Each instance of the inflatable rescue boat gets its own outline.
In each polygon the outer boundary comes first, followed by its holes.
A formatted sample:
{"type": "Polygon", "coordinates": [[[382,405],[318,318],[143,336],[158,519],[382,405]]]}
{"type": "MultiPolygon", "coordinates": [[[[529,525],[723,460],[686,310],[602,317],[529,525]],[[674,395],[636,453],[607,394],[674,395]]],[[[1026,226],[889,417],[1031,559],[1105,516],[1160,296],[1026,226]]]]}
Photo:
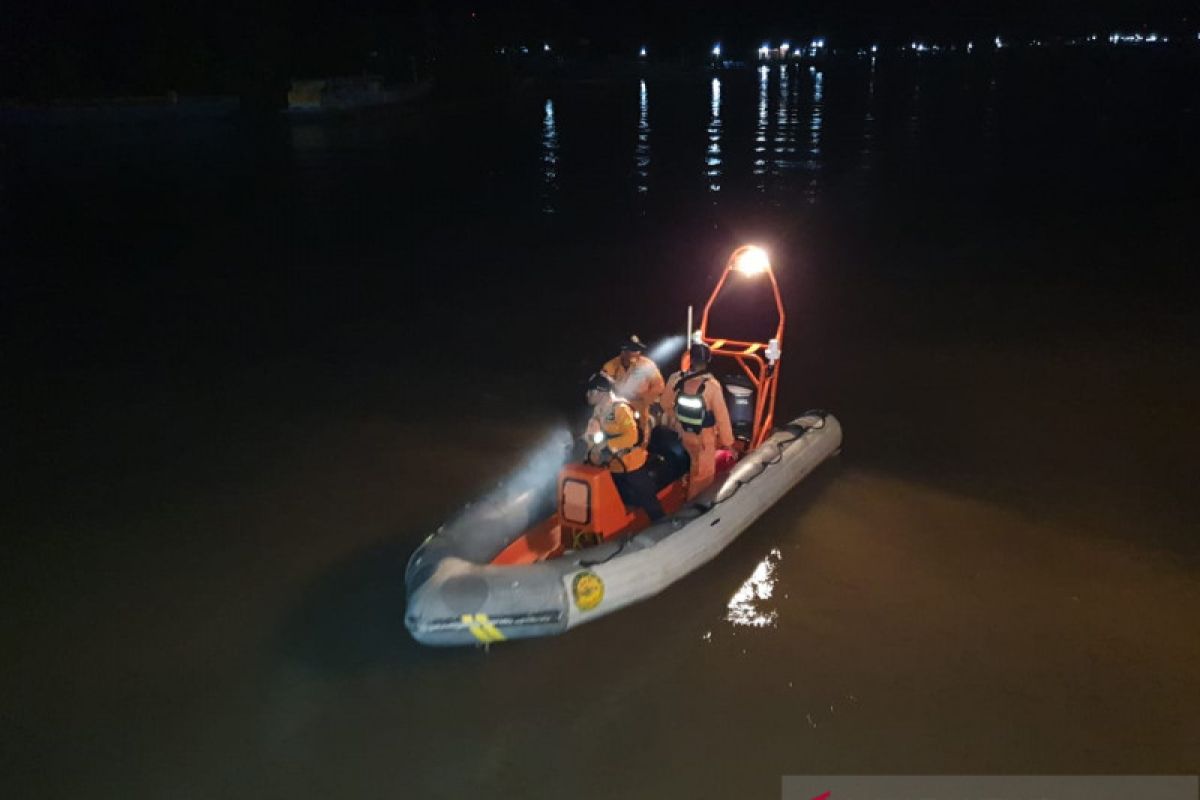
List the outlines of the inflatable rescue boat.
{"type": "Polygon", "coordinates": [[[743,456],[705,492],[686,503],[687,454],[667,430],[657,427],[650,439],[648,465],[667,516],[652,525],[644,512],[626,509],[607,468],[567,462],[558,470],[531,469],[468,508],[425,540],[411,556],[405,574],[407,597],[405,624],[414,638],[425,645],[468,645],[557,634],[656,594],[710,560],[817,466],[841,450],[842,430],[835,416],[813,410],[775,428],[774,410],[785,318],[780,292],[766,254],[757,247],[743,247],[734,252],[705,307],[698,330],[693,335],[689,309],[688,339],[709,344],[714,365],[720,359],[734,371],[724,382],[727,404],[743,456]],[[709,311],[732,276],[736,280],[769,280],[778,318],[774,337],[766,342],[741,341],[710,336],[709,311]]]}

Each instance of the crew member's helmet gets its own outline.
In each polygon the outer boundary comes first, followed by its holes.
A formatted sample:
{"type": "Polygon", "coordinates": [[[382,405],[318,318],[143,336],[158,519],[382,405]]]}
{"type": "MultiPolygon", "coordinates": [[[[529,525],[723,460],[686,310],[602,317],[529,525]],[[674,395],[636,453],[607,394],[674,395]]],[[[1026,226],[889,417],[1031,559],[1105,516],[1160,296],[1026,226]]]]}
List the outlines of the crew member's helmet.
{"type": "Polygon", "coordinates": [[[611,377],[603,372],[596,372],[588,380],[586,384],[586,390],[611,391],[614,389],[614,383],[611,377]]]}
{"type": "Polygon", "coordinates": [[[645,344],[636,335],[632,335],[622,343],[620,349],[623,351],[630,351],[640,353],[646,352],[647,348],[645,344]]]}

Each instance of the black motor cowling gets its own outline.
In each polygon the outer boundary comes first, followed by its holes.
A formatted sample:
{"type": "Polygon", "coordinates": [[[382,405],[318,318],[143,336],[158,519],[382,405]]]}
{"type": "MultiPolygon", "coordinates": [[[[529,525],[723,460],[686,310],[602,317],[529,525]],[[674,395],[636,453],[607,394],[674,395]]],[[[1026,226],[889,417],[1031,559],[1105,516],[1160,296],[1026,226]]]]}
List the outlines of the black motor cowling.
{"type": "Polygon", "coordinates": [[[752,439],[755,414],[755,390],[748,379],[740,375],[735,375],[724,379],[723,386],[726,402],[735,438],[747,442],[752,439]]]}

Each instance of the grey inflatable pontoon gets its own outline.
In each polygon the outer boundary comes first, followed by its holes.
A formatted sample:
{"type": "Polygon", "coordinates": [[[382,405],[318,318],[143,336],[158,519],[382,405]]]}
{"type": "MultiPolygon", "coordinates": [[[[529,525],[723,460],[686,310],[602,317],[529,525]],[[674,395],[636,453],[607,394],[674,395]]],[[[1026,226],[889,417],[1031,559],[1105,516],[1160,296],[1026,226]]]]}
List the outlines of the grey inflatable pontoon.
{"type": "Polygon", "coordinates": [[[527,529],[554,513],[556,487],[553,483],[520,482],[473,506],[427,539],[413,554],[406,569],[407,605],[405,624],[415,639],[424,644],[440,646],[468,645],[557,634],[656,594],[709,561],[817,466],[841,449],[842,429],[834,416],[814,410],[777,429],[704,494],[669,517],[627,538],[577,550],[534,564],[503,566],[489,563],[527,529]]]}

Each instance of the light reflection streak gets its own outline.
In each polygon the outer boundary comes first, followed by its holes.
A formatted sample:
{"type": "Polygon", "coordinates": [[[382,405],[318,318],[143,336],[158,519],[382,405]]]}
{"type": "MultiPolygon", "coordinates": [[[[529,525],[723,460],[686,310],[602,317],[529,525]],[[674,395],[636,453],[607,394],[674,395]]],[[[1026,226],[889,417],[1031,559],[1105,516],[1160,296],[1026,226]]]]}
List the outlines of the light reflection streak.
{"type": "Polygon", "coordinates": [[[807,166],[811,174],[806,194],[807,200],[811,203],[816,201],[820,189],[819,173],[822,167],[822,154],[823,100],[823,71],[814,71],[813,79],[812,111],[809,126],[809,141],[807,166]]]}
{"type": "Polygon", "coordinates": [[[558,186],[558,173],[559,143],[554,111],[554,104],[552,98],[545,101],[542,131],[542,169],[544,185],[543,198],[543,212],[551,214],[556,212],[554,199],[558,186]]]}
{"type": "Polygon", "coordinates": [[[771,598],[777,579],[777,568],[782,559],[782,554],[779,548],[773,548],[757,566],[749,577],[729,600],[725,620],[734,625],[759,628],[777,625],[779,615],[777,610],[764,611],[759,609],[756,604],[771,598]]]}
{"type": "Polygon", "coordinates": [[[865,170],[869,169],[872,160],[875,136],[875,126],[874,103],[876,72],[876,58],[872,57],[870,66],[867,96],[867,107],[864,115],[862,139],[862,144],[860,150],[860,169],[865,170]]]}
{"type": "Polygon", "coordinates": [[[706,160],[706,175],[708,179],[708,188],[710,192],[715,193],[721,191],[721,134],[722,124],[720,115],[721,105],[721,82],[719,78],[713,77],[711,85],[711,104],[710,123],[708,127],[708,146],[706,160]]]}
{"type": "Polygon", "coordinates": [[[985,141],[990,143],[995,137],[997,125],[997,81],[994,73],[989,80],[988,88],[983,120],[983,131],[985,141]]]}
{"type": "Polygon", "coordinates": [[[646,82],[643,78],[640,82],[638,131],[635,157],[636,171],[636,186],[637,192],[642,193],[648,192],[648,184],[649,166],[651,161],[649,139],[650,129],[648,121],[648,96],[646,82]]]}
{"type": "Polygon", "coordinates": [[[753,174],[761,179],[755,185],[759,191],[765,191],[766,157],[766,146],[769,121],[768,112],[768,90],[769,70],[766,66],[759,68],[759,91],[758,116],[755,134],[755,140],[753,167],[753,174]]]}
{"type": "Polygon", "coordinates": [[[920,121],[921,91],[920,74],[918,69],[914,82],[911,104],[911,109],[906,126],[910,147],[915,147],[920,133],[920,121]]]}
{"type": "Polygon", "coordinates": [[[795,153],[794,141],[793,120],[791,113],[790,73],[786,66],[781,66],[779,70],[779,91],[776,118],[775,134],[773,138],[774,146],[774,167],[772,174],[778,175],[781,170],[793,166],[791,161],[783,157],[784,153],[795,153]]]}

